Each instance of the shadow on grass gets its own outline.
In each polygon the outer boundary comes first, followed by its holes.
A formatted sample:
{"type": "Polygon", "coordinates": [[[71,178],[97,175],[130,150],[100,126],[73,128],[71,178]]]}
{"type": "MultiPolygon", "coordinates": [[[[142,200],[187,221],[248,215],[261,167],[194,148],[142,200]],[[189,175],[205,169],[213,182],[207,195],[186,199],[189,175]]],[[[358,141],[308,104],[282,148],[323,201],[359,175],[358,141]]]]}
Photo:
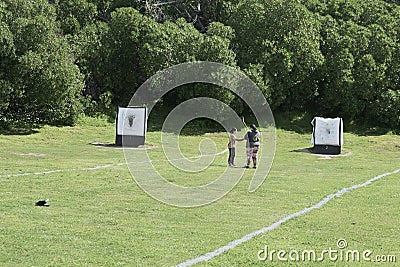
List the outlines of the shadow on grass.
{"type": "MultiPolygon", "coordinates": [[[[312,115],[307,113],[301,114],[282,113],[278,113],[274,114],[277,128],[289,131],[293,131],[300,134],[312,134],[313,128],[311,124],[312,118],[319,116],[329,118],[335,118],[331,116],[324,116],[316,114],[312,115]]],[[[376,122],[367,124],[354,121],[343,118],[344,128],[344,132],[350,133],[361,136],[376,136],[388,134],[400,134],[400,129],[396,130],[390,129],[384,126],[379,126],[376,122]]]]}
{"type": "Polygon", "coordinates": [[[313,147],[308,147],[310,148],[304,148],[291,150],[290,152],[306,153],[312,153],[310,154],[314,153],[313,151],[313,147]]]}
{"type": "Polygon", "coordinates": [[[103,143],[95,142],[93,143],[88,143],[91,145],[99,147],[112,148],[121,148],[123,147],[114,143],[103,143]]]}
{"type": "Polygon", "coordinates": [[[157,120],[150,117],[147,129],[148,132],[162,131],[170,133],[173,133],[185,136],[198,136],[203,135],[207,133],[218,132],[226,132],[222,126],[216,122],[209,119],[203,118],[197,119],[190,121],[186,124],[184,126],[179,133],[174,130],[163,129],[164,120],[160,119],[157,120]]]}
{"type": "Polygon", "coordinates": [[[308,113],[303,114],[279,113],[275,114],[274,115],[276,127],[276,128],[281,129],[288,131],[292,131],[301,134],[312,134],[312,127],[311,122],[314,117],[314,116],[307,114],[308,113]]]}
{"type": "Polygon", "coordinates": [[[39,131],[35,129],[0,129],[0,135],[29,135],[39,133],[39,131]]]}
{"type": "Polygon", "coordinates": [[[344,128],[346,132],[348,132],[361,136],[377,136],[389,134],[395,134],[399,135],[400,133],[400,129],[396,130],[392,130],[384,126],[374,126],[362,124],[352,123],[348,123],[350,124],[345,124],[344,128]]]}
{"type": "Polygon", "coordinates": [[[19,123],[10,123],[4,124],[6,123],[0,123],[0,135],[29,135],[39,133],[39,128],[40,130],[41,126],[35,124],[19,123]]]}

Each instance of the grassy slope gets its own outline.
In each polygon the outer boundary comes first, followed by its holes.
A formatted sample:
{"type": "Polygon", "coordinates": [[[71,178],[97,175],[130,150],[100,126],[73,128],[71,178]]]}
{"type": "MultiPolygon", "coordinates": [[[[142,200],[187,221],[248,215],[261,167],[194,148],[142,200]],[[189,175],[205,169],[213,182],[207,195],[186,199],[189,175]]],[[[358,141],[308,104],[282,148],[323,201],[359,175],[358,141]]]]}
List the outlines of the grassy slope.
{"type": "MultiPolygon", "coordinates": [[[[5,266],[93,265],[99,266],[127,265],[132,266],[170,266],[211,251],[251,232],[272,223],[289,214],[315,204],[326,196],[342,188],[363,182],[377,175],[400,168],[400,137],[395,135],[365,136],[345,135],[344,153],[351,152],[350,156],[323,160],[314,155],[290,151],[309,146],[310,135],[279,130],[276,156],[269,176],[264,184],[254,193],[247,192],[252,170],[248,170],[242,180],[226,197],[215,203],[204,207],[187,209],[171,207],[153,200],[139,189],[125,166],[117,166],[95,170],[83,170],[83,168],[124,162],[123,150],[91,145],[92,142],[114,143],[114,127],[106,124],[91,125],[87,123],[83,126],[56,128],[46,126],[33,135],[0,135],[0,190],[2,222],[0,226],[0,265],[5,266]],[[8,177],[3,175],[48,170],[68,170],[57,173],[8,177]],[[46,197],[51,198],[50,207],[44,208],[34,207],[33,202],[46,197]]],[[[259,263],[256,253],[266,245],[272,249],[297,250],[312,249],[319,250],[335,248],[337,239],[344,238],[349,242],[349,249],[371,249],[376,254],[396,254],[400,262],[398,214],[400,185],[400,173],[383,178],[367,187],[349,193],[330,202],[322,208],[290,221],[271,232],[260,236],[199,266],[226,266],[271,265],[268,261],[259,263]]],[[[214,165],[205,175],[197,174],[188,179],[207,179],[220,173],[227,160],[225,154],[216,158],[214,165]]],[[[218,151],[225,148],[227,142],[224,133],[209,136],[217,143],[218,151]]],[[[165,175],[187,183],[188,177],[163,167],[165,175]]],[[[198,137],[184,137],[192,152],[196,154],[198,137]]],[[[148,144],[159,145],[158,132],[148,134],[148,144]]],[[[150,156],[155,159],[161,158],[161,149],[150,150],[150,156]]],[[[332,262],[324,261],[323,266],[332,262]]]]}

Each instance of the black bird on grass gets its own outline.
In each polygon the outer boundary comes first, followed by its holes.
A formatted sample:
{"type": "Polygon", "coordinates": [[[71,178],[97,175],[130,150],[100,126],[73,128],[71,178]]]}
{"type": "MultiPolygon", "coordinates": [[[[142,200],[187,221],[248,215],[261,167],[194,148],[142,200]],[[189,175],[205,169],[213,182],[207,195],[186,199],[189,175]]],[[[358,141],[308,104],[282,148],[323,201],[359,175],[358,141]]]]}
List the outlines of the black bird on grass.
{"type": "Polygon", "coordinates": [[[49,199],[45,199],[47,200],[41,200],[35,203],[35,206],[50,206],[47,204],[49,201],[49,199]]]}

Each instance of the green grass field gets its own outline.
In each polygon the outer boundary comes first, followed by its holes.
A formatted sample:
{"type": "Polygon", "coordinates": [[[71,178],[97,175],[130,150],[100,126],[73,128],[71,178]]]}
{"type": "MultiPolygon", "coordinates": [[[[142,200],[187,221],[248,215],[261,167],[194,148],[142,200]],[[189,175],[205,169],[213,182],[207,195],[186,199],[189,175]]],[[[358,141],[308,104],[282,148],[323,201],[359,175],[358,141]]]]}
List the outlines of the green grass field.
{"type": "MultiPolygon", "coordinates": [[[[345,133],[343,152],[346,156],[327,158],[292,150],[310,147],[310,134],[277,129],[277,149],[273,165],[267,179],[255,193],[249,193],[248,188],[253,170],[249,169],[235,188],[223,198],[212,204],[195,208],[178,208],[161,203],[146,194],[137,186],[126,165],[123,150],[105,145],[94,145],[94,143],[114,144],[115,126],[99,120],[87,120],[76,127],[43,127],[29,134],[15,134],[3,133],[0,137],[0,217],[0,266],[173,266],[215,250],[250,233],[270,225],[288,215],[314,205],[327,196],[341,189],[362,183],[378,175],[400,169],[400,136],[391,134],[365,136],[345,133]],[[35,201],[50,198],[49,207],[35,207],[35,201]]],[[[398,266],[400,261],[400,173],[398,172],[331,200],[325,206],[283,223],[278,227],[196,266],[338,266],[398,266]],[[342,251],[371,251],[368,258],[390,261],[384,263],[361,261],[330,260],[327,253],[322,261],[301,261],[301,252],[315,250],[318,258],[324,250],[338,250],[337,243],[338,239],[345,239],[348,245],[342,251]],[[259,250],[286,251],[287,263],[279,260],[277,252],[264,261],[258,259],[259,250]],[[296,256],[295,252],[300,253],[299,260],[290,260],[296,256]]],[[[208,182],[226,168],[227,153],[217,156],[208,170],[191,174],[177,171],[164,161],[158,132],[148,132],[147,145],[157,147],[148,151],[150,158],[160,160],[156,165],[162,175],[173,183],[197,185],[208,182]]],[[[189,156],[198,154],[198,144],[202,138],[211,138],[217,145],[218,152],[226,148],[227,138],[226,133],[212,133],[199,136],[180,136],[185,146],[184,154],[189,156]]],[[[236,164],[242,164],[239,157],[236,164]]]]}

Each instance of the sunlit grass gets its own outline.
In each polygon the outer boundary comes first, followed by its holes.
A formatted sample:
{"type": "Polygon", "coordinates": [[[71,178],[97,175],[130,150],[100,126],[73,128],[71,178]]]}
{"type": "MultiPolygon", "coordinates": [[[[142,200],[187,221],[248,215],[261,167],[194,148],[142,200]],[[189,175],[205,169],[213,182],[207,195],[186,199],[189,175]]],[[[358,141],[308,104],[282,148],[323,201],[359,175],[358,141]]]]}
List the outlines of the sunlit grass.
{"type": "MultiPolygon", "coordinates": [[[[115,129],[112,124],[105,123],[85,122],[82,126],[60,128],[47,126],[30,135],[0,135],[0,191],[1,203],[0,211],[2,222],[0,226],[0,266],[71,266],[75,265],[94,266],[171,266],[214,250],[232,241],[272,223],[287,215],[313,205],[326,196],[339,190],[365,181],[377,175],[400,168],[400,137],[395,135],[361,136],[346,133],[343,153],[349,156],[324,159],[316,155],[292,151],[310,146],[310,135],[277,130],[277,151],[271,171],[263,185],[254,193],[249,193],[248,188],[254,169],[247,170],[238,185],[223,198],[214,203],[199,208],[177,208],[158,202],[142,191],[135,183],[126,165],[123,150],[107,145],[114,143],[115,129]],[[50,198],[49,207],[34,207],[35,201],[50,198]],[[60,172],[19,176],[15,174],[60,170],[60,172]],[[102,146],[93,143],[106,144],[102,146]]],[[[350,249],[373,250],[375,254],[397,254],[399,262],[400,252],[398,241],[399,222],[400,186],[399,173],[384,178],[366,187],[348,193],[331,201],[323,207],[283,224],[275,230],[259,236],[199,266],[259,266],[282,265],[278,260],[261,262],[257,258],[257,252],[267,244],[271,249],[296,250],[312,249],[319,250],[335,248],[338,238],[345,238],[350,249]]],[[[171,182],[187,186],[195,186],[209,182],[226,168],[226,153],[216,157],[209,168],[200,172],[183,172],[168,163],[162,151],[159,132],[149,132],[147,138],[148,154],[158,171],[171,182]]],[[[184,156],[200,156],[199,145],[202,139],[208,138],[215,142],[217,152],[224,151],[228,140],[226,133],[184,136],[180,139],[184,156]]],[[[297,266],[322,265],[343,266],[343,262],[325,261],[321,263],[303,262],[292,264],[297,266]]],[[[354,262],[350,266],[365,266],[365,262],[354,262]]],[[[237,164],[243,163],[244,155],[238,155],[237,164]]]]}

